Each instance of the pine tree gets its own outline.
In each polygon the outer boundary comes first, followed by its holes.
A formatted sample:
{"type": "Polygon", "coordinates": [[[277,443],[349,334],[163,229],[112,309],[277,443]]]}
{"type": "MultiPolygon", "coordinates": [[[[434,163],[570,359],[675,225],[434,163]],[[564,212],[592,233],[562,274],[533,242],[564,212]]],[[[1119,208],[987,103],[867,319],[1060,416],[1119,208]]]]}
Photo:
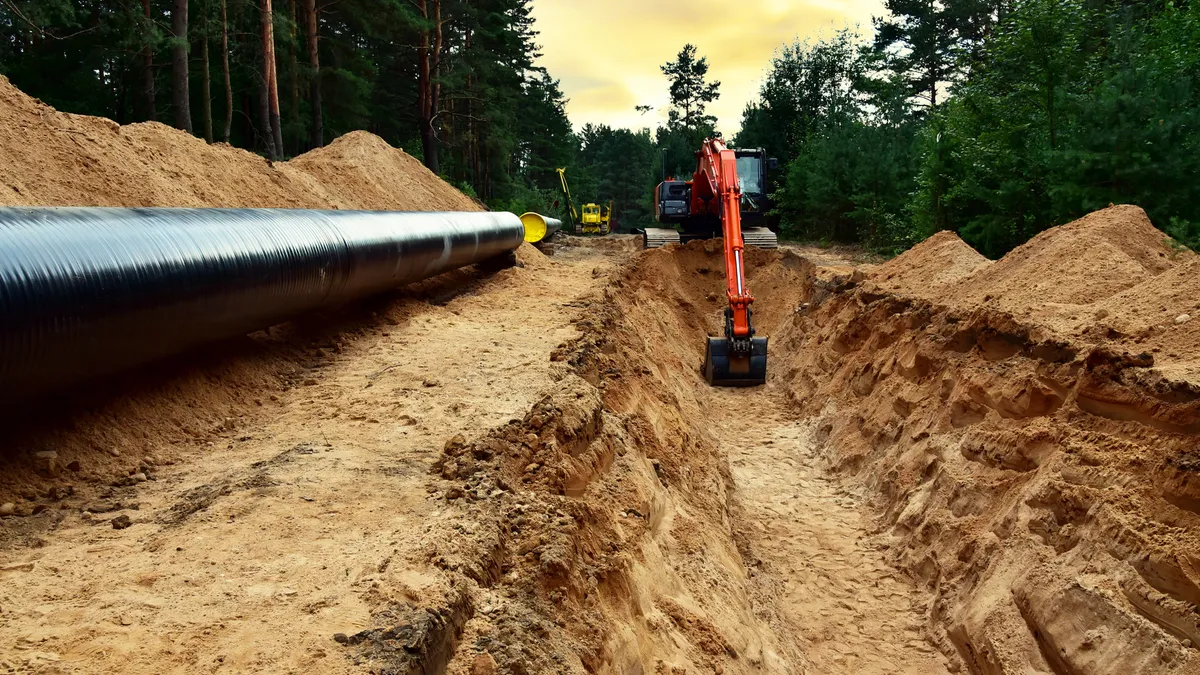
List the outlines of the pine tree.
{"type": "Polygon", "coordinates": [[[711,128],[716,123],[716,118],[706,114],[706,105],[719,98],[720,81],[706,82],[709,68],[706,57],[697,58],[697,48],[691,44],[686,44],[674,60],[660,67],[663,74],[668,78],[671,107],[669,113],[668,125],[673,128],[683,127],[692,130],[711,128]]]}

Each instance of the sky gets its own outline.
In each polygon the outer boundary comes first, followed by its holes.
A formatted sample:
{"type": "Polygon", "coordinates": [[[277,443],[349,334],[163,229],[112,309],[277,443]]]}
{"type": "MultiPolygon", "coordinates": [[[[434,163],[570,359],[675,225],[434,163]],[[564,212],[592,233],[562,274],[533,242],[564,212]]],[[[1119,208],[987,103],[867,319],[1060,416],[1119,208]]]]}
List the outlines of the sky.
{"type": "Polygon", "coordinates": [[[587,122],[627,128],[657,127],[667,118],[668,84],[658,67],[673,59],[685,43],[694,43],[710,65],[709,78],[721,81],[720,97],[707,111],[718,118],[718,129],[728,136],[737,132],[745,105],[756,97],[773,54],[785,43],[828,35],[846,26],[857,27],[865,34],[871,31],[871,16],[883,15],[883,0],[534,0],[532,10],[542,55],[537,62],[562,83],[569,118],[577,130],[587,122]],[[633,110],[636,105],[654,105],[653,111],[643,114],[633,110]]]}

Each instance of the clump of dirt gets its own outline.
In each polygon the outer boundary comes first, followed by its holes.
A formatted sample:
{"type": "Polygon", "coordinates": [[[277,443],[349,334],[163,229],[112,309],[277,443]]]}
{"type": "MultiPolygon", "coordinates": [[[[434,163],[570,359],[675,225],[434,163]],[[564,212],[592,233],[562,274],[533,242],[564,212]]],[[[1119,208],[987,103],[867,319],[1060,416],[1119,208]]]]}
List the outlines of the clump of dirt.
{"type": "Polygon", "coordinates": [[[1066,225],[1046,230],[994,263],[986,260],[951,232],[941,232],[873,271],[872,281],[882,289],[966,308],[986,305],[1022,316],[1036,316],[1039,323],[1071,333],[1080,329],[1077,306],[1091,306],[1149,280],[1195,257],[1170,245],[1170,238],[1152,225],[1142,208],[1123,204],[1098,211],[1066,225]]]}
{"type": "Polygon", "coordinates": [[[284,170],[294,170],[311,176],[340,200],[353,205],[341,207],[377,210],[395,209],[397,199],[411,200],[415,204],[437,205],[430,209],[462,211],[481,210],[482,205],[453,188],[423,166],[421,162],[401,150],[392,147],[376,135],[363,131],[355,131],[340,137],[326,147],[313,150],[284,164],[284,170]]]}
{"type": "Polygon", "coordinates": [[[1168,245],[1168,237],[1153,226],[1141,207],[1122,205],[1101,210],[1069,224],[1045,231],[992,265],[963,281],[954,298],[961,306],[971,306],[993,300],[1005,311],[1030,312],[1049,303],[1087,305],[1119,293],[1171,268],[1176,264],[1177,252],[1168,245]]]}
{"type": "Polygon", "coordinates": [[[802,414],[820,420],[829,465],[875,491],[897,562],[937,594],[930,622],[973,672],[1144,673],[1200,673],[1200,507],[1200,487],[1190,460],[1200,432],[1200,384],[1196,379],[1195,325],[1181,317],[1194,307],[1195,257],[1177,252],[1136,206],[1108,208],[1069,225],[1047,231],[1021,248],[934,293],[929,287],[960,258],[937,253],[957,248],[952,234],[890,262],[867,285],[844,284],[813,296],[788,329],[786,389],[802,414]]]}

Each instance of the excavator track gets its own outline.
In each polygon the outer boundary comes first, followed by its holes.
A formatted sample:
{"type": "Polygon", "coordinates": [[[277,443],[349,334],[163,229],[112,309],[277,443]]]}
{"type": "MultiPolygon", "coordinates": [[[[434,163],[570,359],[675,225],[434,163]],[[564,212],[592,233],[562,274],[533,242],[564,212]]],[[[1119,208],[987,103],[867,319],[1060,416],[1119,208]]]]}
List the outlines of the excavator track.
{"type": "MultiPolygon", "coordinates": [[[[682,242],[680,233],[676,230],[663,228],[646,228],[643,235],[645,249],[660,248],[669,244],[677,244],[682,242]]],[[[773,249],[778,248],[778,236],[768,228],[744,228],[743,233],[743,240],[746,245],[764,249],[773,249]]]]}
{"type": "Polygon", "coordinates": [[[778,238],[776,234],[769,229],[764,227],[757,228],[743,228],[742,234],[744,243],[749,246],[753,246],[764,249],[773,249],[778,248],[778,238]]]}
{"type": "Polygon", "coordinates": [[[676,244],[680,243],[680,234],[677,230],[662,228],[645,228],[643,236],[645,249],[651,249],[660,248],[669,244],[676,244]]]}

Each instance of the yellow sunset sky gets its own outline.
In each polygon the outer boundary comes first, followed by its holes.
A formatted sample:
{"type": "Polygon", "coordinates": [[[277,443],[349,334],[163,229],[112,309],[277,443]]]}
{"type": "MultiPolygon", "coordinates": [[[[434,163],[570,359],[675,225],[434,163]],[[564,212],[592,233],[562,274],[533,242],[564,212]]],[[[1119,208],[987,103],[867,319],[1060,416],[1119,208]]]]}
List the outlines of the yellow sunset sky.
{"type": "Polygon", "coordinates": [[[710,78],[721,81],[721,97],[708,110],[718,117],[718,129],[728,135],[737,131],[744,106],[756,96],[773,53],[786,42],[828,35],[847,25],[869,35],[872,17],[883,14],[882,0],[534,0],[532,9],[542,55],[538,62],[561,82],[570,119],[577,129],[587,122],[630,128],[655,127],[667,117],[667,81],[658,68],[675,56],[685,43],[693,43],[710,64],[710,78]],[[655,110],[643,115],[634,110],[635,105],[653,105],[655,110]]]}

